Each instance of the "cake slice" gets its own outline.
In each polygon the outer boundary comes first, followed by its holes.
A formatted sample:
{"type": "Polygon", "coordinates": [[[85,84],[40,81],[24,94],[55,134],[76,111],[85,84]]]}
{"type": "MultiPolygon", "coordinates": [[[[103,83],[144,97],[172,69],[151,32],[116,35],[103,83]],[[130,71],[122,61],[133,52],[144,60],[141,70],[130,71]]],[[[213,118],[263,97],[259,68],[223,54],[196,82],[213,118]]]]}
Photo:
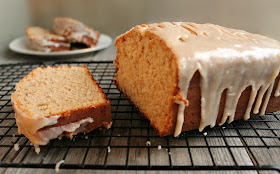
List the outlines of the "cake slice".
{"type": "Polygon", "coordinates": [[[100,35],[100,34],[98,31],[94,30],[91,28],[76,20],[70,18],[62,17],[58,17],[54,19],[54,21],[53,30],[56,34],[64,36],[67,39],[72,42],[77,43],[82,43],[88,46],[89,47],[93,47],[97,45],[100,35]]]}
{"type": "Polygon", "coordinates": [[[69,66],[60,66],[56,67],[39,67],[35,69],[15,85],[16,91],[11,95],[11,100],[15,113],[15,117],[18,128],[18,132],[25,135],[33,145],[45,145],[52,139],[62,136],[66,136],[71,138],[74,134],[88,132],[102,126],[109,128],[112,120],[111,115],[111,109],[110,104],[102,90],[94,79],[86,66],[77,67],[69,66]]]}
{"type": "Polygon", "coordinates": [[[53,33],[49,30],[40,27],[34,26],[29,26],[31,27],[27,27],[25,32],[28,39],[27,46],[31,49],[38,51],[48,52],[57,51],[65,51],[70,50],[70,41],[69,41],[64,37],[53,33]]]}
{"type": "Polygon", "coordinates": [[[116,67],[116,76],[114,80],[118,88],[139,110],[143,115],[149,119],[151,124],[158,132],[162,136],[173,134],[177,136],[182,132],[194,129],[202,130],[207,126],[213,127],[217,124],[229,123],[237,119],[248,119],[252,115],[263,115],[267,112],[272,112],[280,110],[280,99],[279,95],[280,85],[279,80],[280,58],[280,43],[275,40],[259,35],[211,24],[198,24],[187,22],[165,22],[138,26],[116,38],[117,57],[114,63],[116,67]]]}

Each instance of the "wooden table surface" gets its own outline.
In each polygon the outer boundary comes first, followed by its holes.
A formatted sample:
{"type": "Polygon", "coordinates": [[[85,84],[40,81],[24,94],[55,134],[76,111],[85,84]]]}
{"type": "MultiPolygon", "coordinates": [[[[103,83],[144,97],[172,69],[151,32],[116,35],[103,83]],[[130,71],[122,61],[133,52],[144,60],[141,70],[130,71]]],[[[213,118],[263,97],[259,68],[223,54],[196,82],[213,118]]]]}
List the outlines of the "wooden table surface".
{"type": "MultiPolygon", "coordinates": [[[[276,166],[280,167],[280,116],[276,114],[262,117],[257,117],[250,121],[238,121],[232,124],[217,128],[212,130],[208,129],[206,136],[196,131],[189,132],[186,137],[181,138],[165,137],[158,137],[152,128],[144,129],[134,129],[130,130],[122,129],[128,124],[136,127],[149,122],[136,113],[135,119],[125,122],[126,115],[119,111],[133,110],[133,107],[125,105],[119,105],[128,107],[113,107],[112,110],[116,119],[114,125],[117,127],[112,130],[101,130],[116,136],[110,136],[111,153],[107,153],[102,149],[95,148],[87,150],[87,157],[78,155],[85,153],[83,148],[71,148],[71,152],[65,148],[59,148],[53,149],[42,147],[39,155],[35,154],[32,148],[22,162],[37,163],[44,158],[44,162],[49,161],[58,162],[67,150],[67,155],[65,158],[65,164],[78,163],[84,160],[85,164],[103,164],[104,158],[106,158],[106,165],[125,165],[126,161],[128,165],[139,166],[148,164],[151,166],[169,166],[171,161],[173,166],[237,166],[251,166],[255,165],[266,166],[276,166]],[[151,147],[145,148],[147,139],[144,135],[148,133],[151,144],[151,147]],[[130,146],[136,145],[139,148],[121,148],[127,146],[128,142],[130,146]],[[157,148],[160,144],[163,148],[160,150],[157,148]],[[170,147],[167,151],[165,147],[170,147]],[[129,150],[129,155],[126,154],[129,150]]],[[[115,56],[115,48],[112,46],[107,49],[97,52],[74,56],[58,57],[42,57],[22,55],[14,53],[8,50],[2,53],[0,60],[0,64],[17,63],[45,62],[50,63],[58,61],[97,61],[114,60],[115,56]]],[[[185,173],[189,172],[198,173],[279,173],[276,171],[208,171],[207,170],[199,171],[192,170],[188,171],[182,171],[162,170],[157,170],[104,170],[100,169],[96,170],[92,169],[61,169],[58,173],[145,173],[185,173]]],[[[54,173],[54,169],[30,168],[13,168],[1,167],[0,172],[5,174],[12,173],[54,173]]],[[[63,139],[58,143],[75,145],[75,143],[82,144],[104,145],[108,143],[107,138],[102,138],[81,139],[74,141],[63,139]]],[[[21,152],[15,155],[11,150],[7,156],[7,147],[0,147],[0,160],[5,153],[5,162],[17,162],[17,159],[21,159],[21,152]]],[[[1,121],[0,126],[7,126],[14,123],[11,118],[10,122],[1,121]]],[[[9,139],[1,138],[0,145],[11,141],[11,136],[9,139]]],[[[8,135],[17,134],[17,129],[13,128],[9,130],[8,135]]],[[[24,144],[26,141],[26,137],[18,137],[18,142],[24,144]]],[[[8,133],[6,129],[0,128],[0,134],[8,133]]],[[[6,109],[7,111],[12,109],[9,104],[6,109]]],[[[9,116],[13,119],[13,113],[9,116]]]]}

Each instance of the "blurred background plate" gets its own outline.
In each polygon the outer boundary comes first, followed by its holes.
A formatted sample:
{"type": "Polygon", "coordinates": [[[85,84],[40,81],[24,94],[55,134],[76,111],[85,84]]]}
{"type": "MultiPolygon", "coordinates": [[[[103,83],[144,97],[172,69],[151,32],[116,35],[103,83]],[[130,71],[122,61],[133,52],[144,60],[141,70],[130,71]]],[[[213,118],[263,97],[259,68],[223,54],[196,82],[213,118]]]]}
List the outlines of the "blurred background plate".
{"type": "Polygon", "coordinates": [[[28,48],[26,44],[27,42],[27,37],[23,36],[13,40],[14,41],[10,42],[9,47],[12,51],[23,54],[33,55],[42,56],[51,56],[70,55],[79,54],[91,52],[100,50],[106,48],[110,46],[112,42],[112,38],[110,36],[103,34],[102,33],[98,42],[97,46],[89,48],[85,48],[81,49],[67,51],[55,52],[49,52],[35,51],[28,48]]]}

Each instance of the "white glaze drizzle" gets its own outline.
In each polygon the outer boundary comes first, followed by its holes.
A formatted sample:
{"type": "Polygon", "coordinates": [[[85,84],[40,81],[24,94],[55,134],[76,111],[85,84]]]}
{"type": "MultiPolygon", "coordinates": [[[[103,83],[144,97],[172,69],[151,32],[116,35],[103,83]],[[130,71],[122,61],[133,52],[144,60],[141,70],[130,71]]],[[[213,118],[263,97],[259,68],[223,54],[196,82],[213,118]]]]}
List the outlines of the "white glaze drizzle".
{"type": "Polygon", "coordinates": [[[179,106],[177,117],[177,121],[174,134],[175,137],[179,136],[182,130],[182,128],[184,121],[184,117],[185,103],[183,101],[177,100],[175,101],[179,106]]]}
{"type": "Polygon", "coordinates": [[[37,131],[38,130],[44,127],[56,124],[58,120],[60,117],[60,115],[56,115],[50,116],[49,117],[34,115],[36,116],[31,116],[27,114],[20,109],[18,105],[13,98],[13,93],[11,99],[11,100],[15,113],[16,122],[18,126],[18,130],[19,134],[25,133],[30,134],[35,134],[37,131]],[[28,129],[25,129],[26,128],[28,129]]]}
{"type": "Polygon", "coordinates": [[[54,42],[50,40],[44,39],[45,40],[41,40],[40,44],[42,45],[40,46],[47,46],[62,47],[60,46],[66,47],[70,47],[70,43],[60,42],[54,42]]]}
{"type": "Polygon", "coordinates": [[[262,108],[260,113],[258,114],[260,115],[264,115],[265,113],[265,111],[267,107],[273,88],[274,84],[274,82],[271,84],[270,85],[266,94],[265,100],[264,100],[262,108]]]}
{"type": "MultiPolygon", "coordinates": [[[[93,122],[94,120],[90,117],[80,120],[77,122],[71,123],[66,125],[55,127],[50,128],[46,130],[39,130],[42,128],[56,124],[58,120],[60,117],[60,115],[55,115],[47,117],[43,116],[30,116],[28,115],[19,108],[18,105],[13,98],[13,94],[12,93],[11,102],[12,104],[15,112],[15,116],[19,134],[23,134],[29,139],[32,144],[37,145],[45,145],[50,141],[48,140],[56,138],[60,135],[65,131],[70,132],[74,135],[78,133],[83,132],[86,125],[93,122]]],[[[36,151],[36,146],[35,149],[36,151]]],[[[37,150],[38,152],[38,147],[37,150]]]]}
{"type": "Polygon", "coordinates": [[[255,99],[257,94],[257,90],[253,88],[252,88],[250,96],[246,110],[245,114],[244,115],[244,120],[248,120],[250,117],[250,113],[255,99]]]}
{"type": "Polygon", "coordinates": [[[258,96],[256,100],[255,106],[253,110],[254,115],[255,114],[258,114],[259,113],[259,109],[261,105],[262,101],[262,99],[270,84],[268,85],[262,86],[259,91],[258,96]]]}
{"type": "MultiPolygon", "coordinates": [[[[271,94],[274,82],[279,72],[280,64],[279,58],[280,46],[279,42],[263,36],[249,33],[245,31],[231,29],[211,24],[199,24],[183,22],[170,23],[166,23],[137,26],[142,35],[148,31],[155,34],[160,37],[173,52],[177,60],[179,72],[178,71],[179,83],[178,85],[186,101],[190,81],[196,71],[199,71],[201,78],[201,118],[199,129],[201,131],[207,126],[215,127],[222,92],[227,89],[226,102],[222,119],[220,124],[233,121],[237,104],[242,92],[248,87],[252,88],[250,97],[244,119],[249,119],[251,110],[255,100],[254,113],[264,114],[271,94]],[[261,112],[259,112],[263,97],[266,92],[266,95],[261,112]],[[260,90],[258,96],[257,95],[259,88],[260,90]]],[[[182,111],[183,103],[176,101],[179,106],[179,108],[174,136],[179,136],[183,125],[181,120],[184,120],[184,111],[182,111]]],[[[278,96],[280,92],[280,81],[274,95],[278,96]]]]}
{"type": "Polygon", "coordinates": [[[80,31],[72,32],[69,37],[72,38],[73,38],[74,42],[75,41],[81,42],[82,41],[84,36],[87,36],[93,39],[93,40],[97,40],[97,36],[94,32],[87,30],[83,31],[80,31]]]}
{"type": "Polygon", "coordinates": [[[93,122],[94,121],[93,118],[89,117],[84,119],[66,125],[54,127],[52,127],[46,130],[41,130],[37,131],[36,135],[36,139],[34,138],[35,143],[37,144],[44,145],[48,143],[49,141],[49,140],[57,138],[60,135],[64,132],[71,132],[73,136],[74,135],[81,132],[84,132],[84,129],[86,125],[93,122]]]}

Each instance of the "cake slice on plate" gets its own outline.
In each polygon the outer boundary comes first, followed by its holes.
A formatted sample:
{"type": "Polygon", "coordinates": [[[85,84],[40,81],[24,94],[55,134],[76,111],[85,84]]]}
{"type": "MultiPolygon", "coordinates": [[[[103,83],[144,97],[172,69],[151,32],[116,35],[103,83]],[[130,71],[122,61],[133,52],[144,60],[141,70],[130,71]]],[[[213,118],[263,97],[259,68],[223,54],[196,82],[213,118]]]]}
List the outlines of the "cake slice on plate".
{"type": "Polygon", "coordinates": [[[100,34],[98,31],[94,30],[91,28],[76,20],[70,18],[62,17],[58,17],[54,19],[53,29],[54,33],[58,34],[63,36],[70,41],[76,43],[82,43],[88,46],[89,47],[93,47],[97,45],[100,35],[100,34]]]}
{"type": "Polygon", "coordinates": [[[107,99],[103,91],[94,79],[86,66],[77,67],[69,66],[60,66],[56,67],[40,67],[35,69],[25,77],[18,83],[16,85],[16,91],[11,95],[11,100],[15,113],[15,117],[18,128],[18,132],[25,135],[33,145],[45,145],[52,139],[62,136],[66,136],[71,138],[74,134],[88,132],[102,126],[109,128],[112,120],[110,103],[107,99]]]}
{"type": "Polygon", "coordinates": [[[29,26],[31,27],[27,27],[25,32],[28,39],[27,46],[31,49],[38,51],[48,52],[57,51],[65,51],[70,50],[70,41],[69,41],[64,37],[53,33],[49,30],[40,27],[34,26],[29,26]]]}

